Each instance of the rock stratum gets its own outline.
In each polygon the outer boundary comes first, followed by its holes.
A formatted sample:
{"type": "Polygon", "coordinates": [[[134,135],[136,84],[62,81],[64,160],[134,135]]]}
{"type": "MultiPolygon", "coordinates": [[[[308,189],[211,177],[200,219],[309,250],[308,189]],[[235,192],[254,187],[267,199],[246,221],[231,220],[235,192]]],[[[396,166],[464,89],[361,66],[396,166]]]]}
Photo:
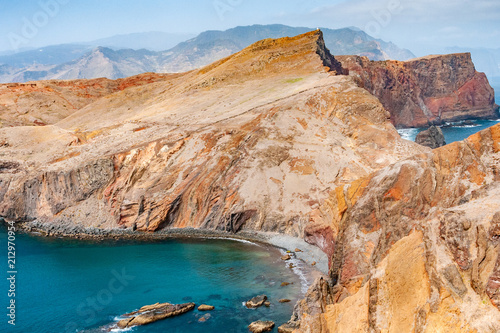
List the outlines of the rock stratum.
{"type": "Polygon", "coordinates": [[[321,223],[331,223],[333,251],[330,273],[331,282],[319,281],[295,311],[301,319],[301,331],[308,332],[496,332],[500,330],[500,228],[500,124],[473,135],[462,142],[456,142],[393,164],[355,182],[337,188],[316,214],[321,223]]]}
{"type": "MultiPolygon", "coordinates": [[[[129,78],[127,86],[105,80],[90,99],[79,99],[81,105],[68,116],[59,112],[44,126],[5,126],[0,129],[0,216],[13,221],[34,221],[62,234],[73,227],[152,233],[175,228],[194,228],[237,233],[241,231],[275,232],[301,238],[323,250],[329,256],[330,280],[319,280],[296,307],[293,319],[281,329],[299,332],[488,332],[499,330],[500,280],[499,232],[500,124],[465,140],[433,150],[402,139],[390,121],[390,115],[379,100],[363,88],[362,79],[347,74],[346,68],[326,48],[320,30],[295,37],[263,40],[231,56],[200,69],[186,73],[129,78]]],[[[57,93],[77,98],[69,80],[70,88],[58,90],[59,81],[49,81],[52,91],[40,95],[48,101],[57,93]]],[[[24,94],[10,91],[2,97],[14,108],[24,94]]],[[[88,88],[91,81],[74,81],[88,88]]],[[[39,112],[27,107],[27,115],[39,112]]],[[[37,84],[22,89],[39,89],[37,84]]]]}
{"type": "Polygon", "coordinates": [[[450,122],[472,119],[497,119],[499,116],[493,89],[490,85],[485,74],[477,72],[471,59],[470,53],[455,54],[430,56],[403,61],[370,61],[367,57],[353,56],[341,56],[337,57],[344,67],[359,78],[365,88],[378,98],[391,115],[391,120],[396,127],[427,127],[431,125],[440,125],[450,122]]]}

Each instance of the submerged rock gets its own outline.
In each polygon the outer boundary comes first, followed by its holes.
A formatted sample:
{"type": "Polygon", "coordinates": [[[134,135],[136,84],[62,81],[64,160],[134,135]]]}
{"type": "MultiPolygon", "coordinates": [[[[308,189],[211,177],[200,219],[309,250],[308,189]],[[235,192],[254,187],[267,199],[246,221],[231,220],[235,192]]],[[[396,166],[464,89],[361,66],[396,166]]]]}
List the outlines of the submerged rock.
{"type": "Polygon", "coordinates": [[[435,126],[432,126],[426,130],[420,132],[416,137],[415,142],[421,145],[434,149],[446,145],[445,138],[441,129],[435,126]]]}
{"type": "Polygon", "coordinates": [[[251,332],[254,333],[259,333],[271,331],[274,328],[275,324],[274,322],[270,321],[257,321],[252,323],[248,326],[248,327],[251,332]]]}
{"type": "Polygon", "coordinates": [[[261,295],[254,297],[246,302],[246,307],[249,308],[256,308],[262,306],[267,300],[267,296],[265,295],[261,295]]]}
{"type": "Polygon", "coordinates": [[[146,325],[166,318],[180,315],[185,313],[194,309],[195,305],[194,303],[177,304],[177,305],[172,304],[168,303],[156,303],[156,304],[145,306],[134,312],[123,315],[123,316],[128,318],[122,320],[117,323],[118,327],[123,329],[129,327],[146,325]]]}

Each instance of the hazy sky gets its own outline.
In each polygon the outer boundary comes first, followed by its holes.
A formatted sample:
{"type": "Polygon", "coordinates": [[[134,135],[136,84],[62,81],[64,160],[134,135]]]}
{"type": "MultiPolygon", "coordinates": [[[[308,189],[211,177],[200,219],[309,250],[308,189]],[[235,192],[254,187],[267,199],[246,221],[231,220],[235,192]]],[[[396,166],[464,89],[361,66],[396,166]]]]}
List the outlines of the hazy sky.
{"type": "Polygon", "coordinates": [[[182,1],[162,0],[24,0],[18,1],[0,0],[0,51],[15,48],[34,47],[71,42],[88,41],[118,34],[153,31],[160,31],[176,33],[197,33],[207,30],[222,30],[242,25],[280,23],[295,26],[338,28],[349,26],[356,26],[375,36],[409,49],[417,55],[441,52],[443,47],[452,46],[500,48],[500,0],[353,0],[349,1],[335,0],[202,0],[182,1]]]}

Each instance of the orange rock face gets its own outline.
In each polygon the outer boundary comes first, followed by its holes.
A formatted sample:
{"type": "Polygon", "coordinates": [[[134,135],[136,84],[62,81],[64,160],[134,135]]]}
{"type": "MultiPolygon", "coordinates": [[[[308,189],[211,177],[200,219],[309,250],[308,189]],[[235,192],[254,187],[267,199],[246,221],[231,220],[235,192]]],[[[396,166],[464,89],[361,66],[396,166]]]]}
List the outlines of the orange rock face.
{"type": "Polygon", "coordinates": [[[336,232],[332,242],[334,248],[330,272],[334,287],[330,292],[333,301],[322,304],[325,309],[314,321],[306,314],[300,330],[307,332],[313,323],[324,322],[323,332],[333,332],[349,324],[363,332],[373,330],[393,332],[435,332],[446,328],[451,331],[484,332],[500,330],[500,303],[498,227],[500,198],[498,136],[500,124],[472,136],[463,142],[457,142],[394,164],[366,177],[359,196],[353,201],[350,196],[337,194],[358,192],[360,181],[340,187],[323,206],[314,216],[316,223],[331,224],[336,232]],[[359,308],[360,312],[354,315],[352,307],[359,308]]]}
{"type": "Polygon", "coordinates": [[[431,125],[438,125],[453,121],[482,118],[498,118],[498,107],[495,103],[494,93],[484,73],[476,72],[469,53],[431,56],[409,60],[404,62],[396,61],[369,61],[367,57],[351,56],[341,56],[337,57],[345,68],[360,78],[360,84],[377,97],[391,114],[391,120],[396,127],[425,127],[431,125]]]}
{"type": "Polygon", "coordinates": [[[77,80],[59,81],[55,80],[21,83],[0,84],[0,127],[15,126],[41,126],[54,124],[72,114],[78,110],[102,97],[127,88],[156,82],[175,75],[146,73],[124,79],[112,80],[103,78],[88,80],[77,80]]]}

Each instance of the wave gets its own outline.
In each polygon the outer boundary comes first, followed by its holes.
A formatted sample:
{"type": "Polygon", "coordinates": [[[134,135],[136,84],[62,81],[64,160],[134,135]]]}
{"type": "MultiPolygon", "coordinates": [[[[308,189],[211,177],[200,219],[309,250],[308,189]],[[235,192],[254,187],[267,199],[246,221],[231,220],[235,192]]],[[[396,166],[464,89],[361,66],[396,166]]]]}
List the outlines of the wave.
{"type": "Polygon", "coordinates": [[[109,329],[109,332],[128,332],[133,330],[133,327],[128,327],[130,328],[126,328],[122,329],[120,328],[116,328],[106,329],[107,332],[109,329]]]}
{"type": "MultiPolygon", "coordinates": [[[[301,283],[301,293],[306,294],[310,285],[314,282],[310,279],[308,279],[308,275],[305,271],[304,263],[305,262],[300,259],[299,259],[294,256],[292,259],[285,261],[285,265],[289,267],[289,264],[293,264],[293,266],[292,270],[294,274],[298,276],[301,283]]],[[[282,255],[283,255],[290,254],[285,251],[281,250],[282,255]]]]}
{"type": "Polygon", "coordinates": [[[472,125],[454,125],[449,127],[458,128],[470,128],[479,127],[482,125],[476,124],[472,125]]]}
{"type": "Polygon", "coordinates": [[[257,243],[247,240],[238,238],[226,237],[212,237],[208,236],[207,239],[227,240],[235,241],[248,244],[259,246],[263,246],[261,244],[257,243]]]}
{"type": "Polygon", "coordinates": [[[413,141],[420,130],[417,128],[408,128],[404,129],[398,129],[397,131],[402,138],[406,140],[413,141]]]}

